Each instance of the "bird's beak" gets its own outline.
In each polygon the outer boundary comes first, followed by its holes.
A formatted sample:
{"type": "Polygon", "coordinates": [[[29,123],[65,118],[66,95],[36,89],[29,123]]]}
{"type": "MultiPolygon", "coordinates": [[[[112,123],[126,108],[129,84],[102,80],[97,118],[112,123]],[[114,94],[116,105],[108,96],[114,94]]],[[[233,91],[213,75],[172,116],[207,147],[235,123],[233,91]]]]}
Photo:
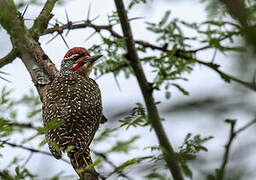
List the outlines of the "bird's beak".
{"type": "Polygon", "coordinates": [[[94,63],[95,61],[102,57],[102,55],[96,55],[94,56],[84,56],[77,60],[76,63],[77,64],[83,62],[81,63],[86,64],[88,62],[94,63]]]}
{"type": "Polygon", "coordinates": [[[93,63],[101,57],[103,56],[101,55],[96,55],[94,56],[84,56],[77,60],[73,66],[73,68],[72,66],[73,71],[79,70],[78,69],[89,62],[90,62],[92,66],[93,64],[93,63]]]}
{"type": "Polygon", "coordinates": [[[96,56],[91,56],[84,59],[83,60],[84,63],[89,62],[93,63],[97,60],[103,56],[101,55],[94,55],[96,56]]]}

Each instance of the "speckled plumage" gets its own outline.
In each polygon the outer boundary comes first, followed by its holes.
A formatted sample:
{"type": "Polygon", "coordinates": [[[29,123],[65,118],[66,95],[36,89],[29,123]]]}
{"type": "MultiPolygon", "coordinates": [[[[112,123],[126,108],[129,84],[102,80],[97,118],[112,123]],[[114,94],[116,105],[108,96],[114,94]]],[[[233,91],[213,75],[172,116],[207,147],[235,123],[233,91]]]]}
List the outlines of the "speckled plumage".
{"type": "Polygon", "coordinates": [[[43,119],[44,125],[53,120],[58,120],[63,121],[63,124],[56,128],[50,130],[46,133],[46,137],[49,141],[49,148],[54,157],[58,159],[61,158],[61,153],[66,150],[68,146],[72,146],[73,148],[68,154],[71,160],[73,166],[79,165],[74,168],[86,167],[81,165],[80,161],[84,160],[80,157],[83,155],[88,163],[91,163],[89,146],[99,125],[102,120],[102,106],[100,89],[98,87],[95,81],[87,76],[83,76],[76,72],[69,71],[72,66],[68,60],[64,59],[63,62],[60,76],[53,81],[47,89],[46,94],[43,100],[43,119]],[[52,143],[57,145],[59,149],[55,148],[52,143]],[[76,163],[74,159],[76,156],[76,163]]]}

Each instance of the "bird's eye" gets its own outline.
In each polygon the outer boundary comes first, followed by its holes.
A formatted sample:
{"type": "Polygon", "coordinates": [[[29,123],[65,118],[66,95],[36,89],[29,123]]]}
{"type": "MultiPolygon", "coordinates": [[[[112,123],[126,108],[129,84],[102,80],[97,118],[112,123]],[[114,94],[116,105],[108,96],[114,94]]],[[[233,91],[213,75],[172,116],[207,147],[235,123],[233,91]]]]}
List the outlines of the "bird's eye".
{"type": "Polygon", "coordinates": [[[79,56],[75,56],[71,59],[74,61],[76,61],[81,57],[79,56]]]}

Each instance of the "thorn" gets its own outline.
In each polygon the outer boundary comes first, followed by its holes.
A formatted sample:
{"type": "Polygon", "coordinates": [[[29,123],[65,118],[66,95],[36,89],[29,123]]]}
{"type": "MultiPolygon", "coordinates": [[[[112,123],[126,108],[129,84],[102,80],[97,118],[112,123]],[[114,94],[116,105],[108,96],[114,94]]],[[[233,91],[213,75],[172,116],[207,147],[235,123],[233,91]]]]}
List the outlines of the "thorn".
{"type": "Polygon", "coordinates": [[[70,31],[70,30],[69,28],[65,35],[65,37],[67,37],[70,31]]]}
{"type": "Polygon", "coordinates": [[[215,58],[217,54],[217,48],[215,48],[214,53],[212,58],[211,63],[214,63],[215,58]]]}
{"type": "Polygon", "coordinates": [[[129,18],[128,21],[131,21],[141,19],[145,19],[145,17],[135,17],[133,18],[129,18]]]}
{"type": "Polygon", "coordinates": [[[71,22],[69,20],[68,14],[66,9],[65,8],[65,12],[67,23],[71,22]]]}
{"type": "Polygon", "coordinates": [[[64,42],[67,48],[70,49],[66,41],[61,33],[59,33],[59,34],[64,42]]]}
{"type": "Polygon", "coordinates": [[[53,40],[60,34],[58,32],[53,38],[46,42],[46,44],[48,44],[53,40]]]}
{"type": "Polygon", "coordinates": [[[90,21],[92,22],[99,18],[101,16],[99,15],[97,16],[90,21]]]}
{"type": "Polygon", "coordinates": [[[24,18],[24,21],[34,21],[35,19],[28,18],[24,18]]]}
{"type": "MultiPolygon", "coordinates": [[[[139,19],[145,19],[145,17],[135,17],[133,18],[129,18],[128,21],[131,21],[139,19]]],[[[114,26],[118,24],[120,24],[120,22],[118,22],[111,25],[114,26]]]]}
{"type": "Polygon", "coordinates": [[[22,16],[23,18],[28,8],[29,4],[27,4],[22,14],[22,16]]]}
{"type": "Polygon", "coordinates": [[[103,76],[102,74],[94,78],[94,80],[97,80],[103,76]]]}
{"type": "Polygon", "coordinates": [[[98,33],[103,40],[106,38],[101,34],[103,33],[99,32],[98,33]]]}
{"type": "Polygon", "coordinates": [[[89,6],[87,14],[87,20],[89,20],[91,9],[91,2],[89,2],[89,6]]]}
{"type": "Polygon", "coordinates": [[[5,75],[9,75],[11,74],[1,71],[0,72],[0,73],[5,75]]]}
{"type": "MultiPolygon", "coordinates": [[[[0,75],[0,79],[4,80],[10,83],[12,82],[7,79],[1,76],[0,75]]],[[[11,74],[1,71],[0,72],[0,73],[5,75],[9,75],[11,74]]]]}
{"type": "Polygon", "coordinates": [[[82,20],[80,21],[75,21],[71,23],[73,24],[80,23],[84,23],[84,21],[82,20]]]}
{"type": "Polygon", "coordinates": [[[10,83],[11,83],[11,81],[7,79],[0,76],[0,79],[4,80],[10,83]]]}
{"type": "Polygon", "coordinates": [[[64,25],[64,23],[63,23],[57,19],[53,19],[57,22],[55,23],[58,24],[64,25]]]}
{"type": "Polygon", "coordinates": [[[97,31],[94,31],[93,33],[88,36],[85,40],[86,41],[88,41],[91,37],[97,33],[97,31]]]}
{"type": "Polygon", "coordinates": [[[113,73],[116,84],[120,92],[121,92],[120,84],[119,83],[117,79],[117,78],[114,73],[113,73]]]}
{"type": "Polygon", "coordinates": [[[48,23],[50,25],[54,27],[55,25],[56,24],[48,23]]]}

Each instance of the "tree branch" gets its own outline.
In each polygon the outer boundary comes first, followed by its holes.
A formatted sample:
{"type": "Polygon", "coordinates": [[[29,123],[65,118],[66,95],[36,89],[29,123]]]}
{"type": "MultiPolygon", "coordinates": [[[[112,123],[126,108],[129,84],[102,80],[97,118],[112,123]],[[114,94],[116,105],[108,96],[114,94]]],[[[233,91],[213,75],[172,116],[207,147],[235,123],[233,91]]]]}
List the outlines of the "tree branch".
{"type": "Polygon", "coordinates": [[[38,130],[40,128],[38,127],[33,126],[33,124],[29,123],[20,123],[14,122],[7,125],[17,127],[23,128],[27,128],[35,130],[38,130]]]}
{"type": "Polygon", "coordinates": [[[52,12],[54,6],[57,1],[58,0],[47,0],[47,1],[44,6],[39,15],[34,22],[33,27],[31,29],[32,33],[33,32],[32,36],[37,39],[39,38],[39,37],[42,33],[47,27],[50,20],[53,16],[54,15],[50,13],[52,12]]]}
{"type": "MultiPolygon", "coordinates": [[[[208,67],[214,70],[215,71],[227,82],[233,81],[238,83],[254,91],[256,91],[256,87],[254,83],[243,81],[224,72],[220,70],[219,69],[219,64],[209,63],[196,59],[193,57],[196,52],[211,48],[211,45],[207,45],[197,49],[191,50],[183,50],[179,49],[175,52],[174,56],[184,59],[190,60],[193,59],[198,63],[208,67]]],[[[95,29],[96,33],[102,30],[110,31],[111,35],[117,38],[123,38],[123,36],[119,34],[115,31],[112,29],[113,25],[98,25],[94,24],[89,21],[85,21],[85,22],[78,24],[74,24],[70,23],[70,22],[61,26],[57,25],[56,24],[53,28],[49,28],[44,31],[43,34],[47,34],[57,32],[61,32],[62,34],[64,30],[78,29],[83,28],[89,27],[95,29]]],[[[144,47],[145,48],[149,48],[153,50],[157,50],[165,52],[169,52],[173,50],[169,49],[165,48],[167,47],[163,47],[141,40],[134,40],[135,43],[144,47]]],[[[231,37],[231,36],[239,34],[241,32],[230,32],[224,37],[219,40],[222,41],[226,39],[231,37]]],[[[123,67],[124,67],[128,66],[125,64],[112,70],[112,72],[114,72],[118,70],[123,67]]]]}
{"type": "MultiPolygon", "coordinates": [[[[33,153],[38,153],[53,157],[51,153],[44,151],[43,151],[36,149],[31,148],[23,146],[24,145],[19,145],[12,143],[6,141],[0,140],[0,143],[5,144],[10,146],[19,148],[29,151],[33,153]]],[[[71,163],[67,160],[63,158],[60,159],[66,163],[70,164],[71,163]]]]}
{"type": "Polygon", "coordinates": [[[31,34],[25,26],[23,18],[21,14],[17,10],[13,1],[11,0],[0,0],[0,22],[2,26],[9,34],[11,38],[12,44],[18,57],[20,57],[29,72],[42,100],[43,95],[45,88],[44,86],[48,84],[58,75],[58,71],[55,66],[44,52],[37,41],[31,36],[31,34]]]}
{"type": "MultiPolygon", "coordinates": [[[[94,154],[98,156],[103,158],[105,162],[106,162],[115,169],[116,168],[118,167],[111,161],[110,161],[104,153],[101,153],[96,151],[92,151],[94,154]]],[[[129,180],[133,179],[131,178],[125,174],[124,174],[122,170],[121,170],[117,172],[119,175],[129,180]]]]}
{"type": "Polygon", "coordinates": [[[219,69],[220,65],[210,62],[205,62],[197,59],[193,59],[198,63],[204,65],[210,68],[215,71],[220,75],[223,80],[229,83],[232,81],[236,82],[254,91],[256,91],[256,86],[254,82],[250,83],[250,82],[243,81],[222,71],[220,70],[219,69]]]}
{"type": "Polygon", "coordinates": [[[175,180],[184,180],[180,169],[178,160],[170,143],[162,125],[158,111],[152,95],[153,91],[147,80],[145,75],[136,50],[131,29],[125,8],[122,0],[115,0],[115,4],[121,24],[122,30],[126,41],[126,45],[128,53],[128,59],[133,69],[138,82],[146,104],[149,119],[156,134],[162,150],[165,160],[170,171],[172,175],[175,180]]]}
{"type": "MultiPolygon", "coordinates": [[[[90,22],[92,21],[87,20],[82,23],[76,24],[71,23],[73,22],[68,22],[60,27],[59,24],[55,24],[55,26],[51,28],[46,29],[42,34],[42,35],[51,34],[55,32],[59,32],[63,33],[64,30],[70,30],[88,28],[93,28],[96,32],[100,32],[101,30],[105,30],[109,32],[113,37],[119,38],[123,38],[124,37],[112,29],[114,25],[110,24],[111,25],[97,25],[90,22]]],[[[134,40],[135,43],[144,47],[145,48],[150,48],[153,50],[159,50],[164,52],[168,52],[171,51],[170,49],[153,44],[143,40],[134,40]]],[[[212,45],[207,45],[200,48],[192,50],[186,50],[178,49],[176,53],[175,52],[175,56],[182,58],[184,58],[185,57],[181,55],[184,54],[193,54],[200,51],[207,49],[212,48],[212,45]]],[[[222,41],[233,36],[233,35],[237,35],[242,32],[228,32],[226,36],[222,37],[219,41],[222,41]]],[[[191,58],[191,55],[188,57],[191,58]]]]}
{"type": "Polygon", "coordinates": [[[14,61],[17,56],[17,54],[14,48],[8,53],[8,54],[0,59],[0,68],[1,68],[6,65],[11,63],[12,62],[14,61]]]}
{"type": "Polygon", "coordinates": [[[233,1],[227,0],[220,0],[227,8],[231,16],[235,18],[242,26],[242,30],[246,40],[253,46],[255,51],[256,51],[256,36],[255,38],[256,31],[255,27],[250,24],[249,15],[250,15],[248,11],[244,2],[245,1],[237,0],[231,0],[233,1]]]}
{"type": "Polygon", "coordinates": [[[236,120],[227,119],[226,122],[229,123],[230,123],[230,129],[229,138],[227,144],[225,146],[225,151],[222,160],[222,162],[217,175],[217,180],[222,180],[224,179],[225,171],[229,158],[230,155],[231,145],[233,142],[233,141],[238,134],[247,129],[253,125],[256,124],[256,119],[254,119],[252,120],[242,127],[235,131],[236,120]]]}

